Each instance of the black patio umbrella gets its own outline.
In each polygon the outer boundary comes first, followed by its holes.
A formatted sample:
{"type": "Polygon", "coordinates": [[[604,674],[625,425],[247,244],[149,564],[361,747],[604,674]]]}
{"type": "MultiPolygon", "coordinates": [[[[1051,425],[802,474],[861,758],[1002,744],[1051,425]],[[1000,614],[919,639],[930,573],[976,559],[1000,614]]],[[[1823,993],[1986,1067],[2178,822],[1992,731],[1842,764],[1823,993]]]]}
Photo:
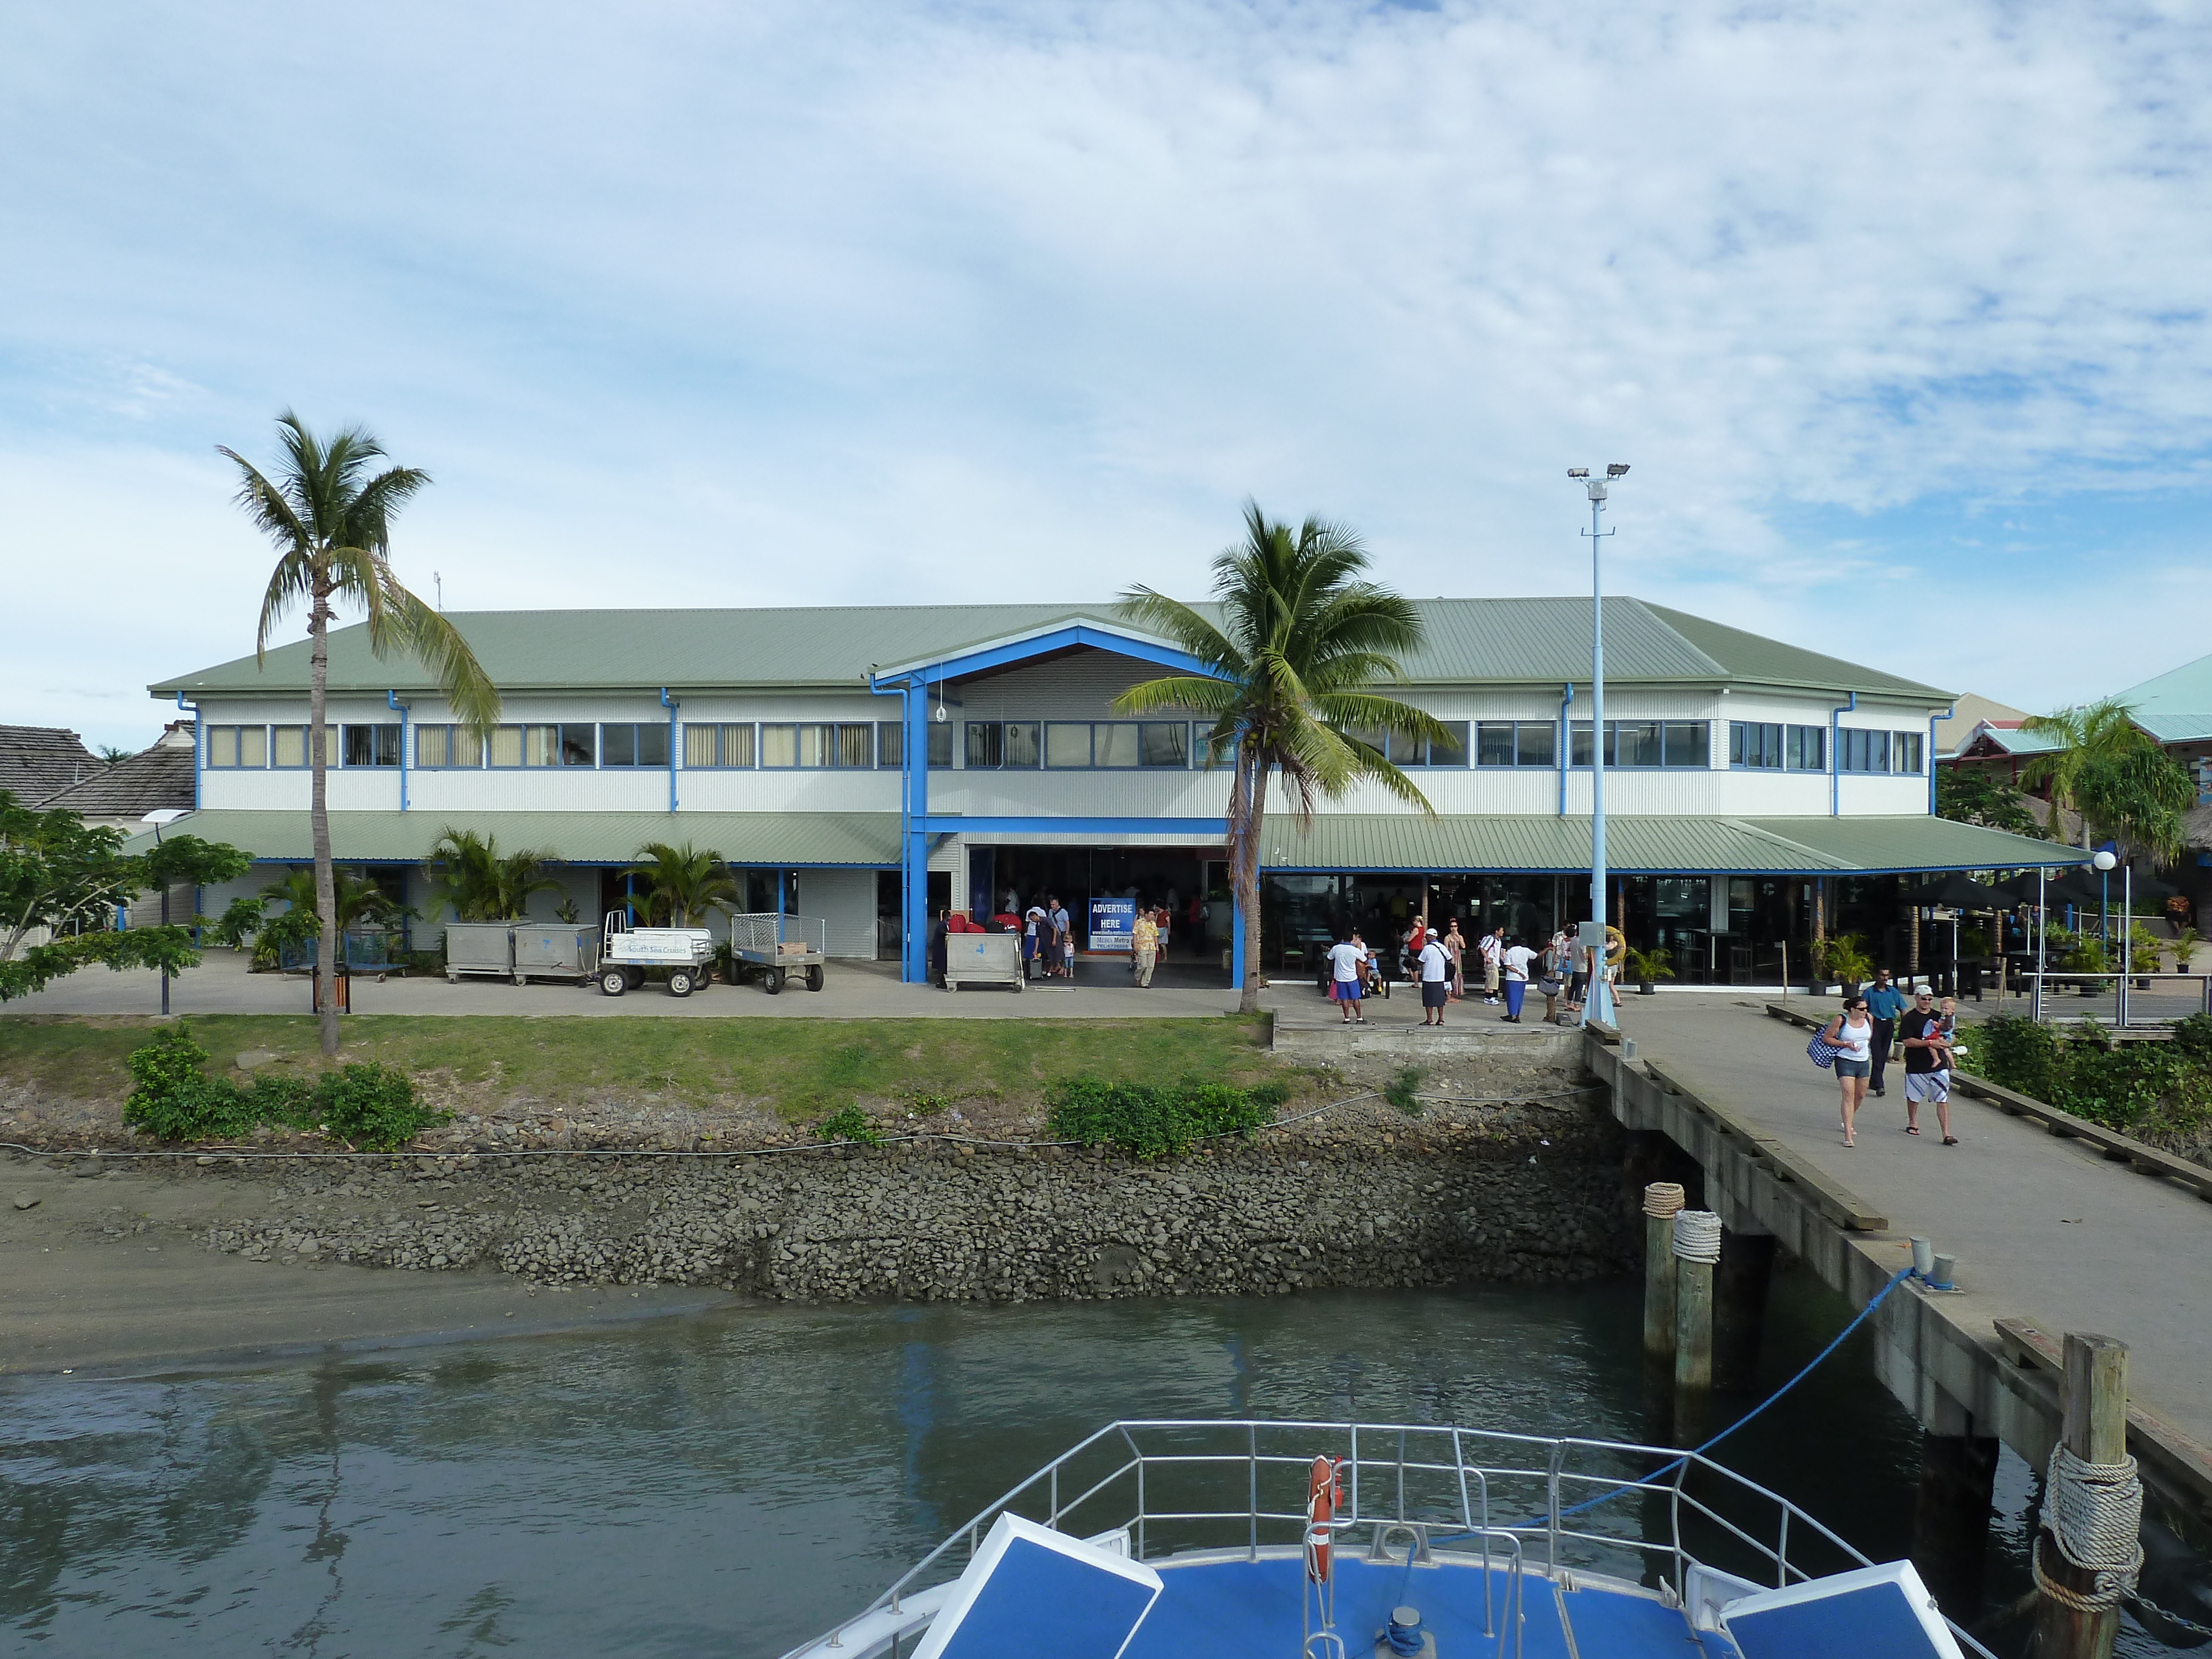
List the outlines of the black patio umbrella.
{"type": "Polygon", "coordinates": [[[1910,906],[1945,908],[1968,910],[2008,909],[2020,902],[1999,888],[1978,883],[1962,872],[1950,872],[1901,895],[1902,901],[1910,906]]]}

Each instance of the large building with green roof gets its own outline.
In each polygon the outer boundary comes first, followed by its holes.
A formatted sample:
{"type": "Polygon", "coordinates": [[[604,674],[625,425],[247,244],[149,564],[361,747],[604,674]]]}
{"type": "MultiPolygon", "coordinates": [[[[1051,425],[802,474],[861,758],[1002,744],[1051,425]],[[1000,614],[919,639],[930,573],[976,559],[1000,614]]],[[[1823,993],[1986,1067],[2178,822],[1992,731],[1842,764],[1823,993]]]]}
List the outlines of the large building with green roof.
{"type": "MultiPolygon", "coordinates": [[[[836,955],[896,957],[920,979],[925,914],[945,906],[988,916],[1054,893],[1090,940],[1090,903],[1134,897],[1176,913],[1169,958],[1209,966],[1249,943],[1228,897],[1223,827],[1228,782],[1190,720],[1120,715],[1115,697],[1140,679],[1201,666],[1103,605],[479,612],[452,617],[504,696],[503,720],[488,738],[459,724],[418,666],[373,656],[362,626],[335,631],[329,647],[332,846],[427,915],[417,933],[435,934],[420,866],[449,825],[545,852],[564,888],[539,900],[594,918],[626,901],[625,867],[648,841],[712,848],[743,873],[749,907],[824,916],[836,955]]],[[[1899,875],[2067,861],[2073,854],[1934,817],[1930,732],[1953,694],[1631,598],[1607,600],[1607,790],[1614,910],[1638,945],[1667,951],[1689,981],[1772,978],[1784,947],[1815,925],[1887,927],[1899,875]]],[[[1394,691],[1446,724],[1449,741],[1389,744],[1433,811],[1362,785],[1300,823],[1278,799],[1261,851],[1267,890],[1257,946],[1267,968],[1299,971],[1335,926],[1392,927],[1419,908],[1538,937],[1586,912],[1590,848],[1589,602],[1545,598],[1418,601],[1425,634],[1394,691]]],[[[160,681],[152,690],[197,713],[200,742],[191,830],[281,866],[308,860],[306,642],[160,681]]]]}

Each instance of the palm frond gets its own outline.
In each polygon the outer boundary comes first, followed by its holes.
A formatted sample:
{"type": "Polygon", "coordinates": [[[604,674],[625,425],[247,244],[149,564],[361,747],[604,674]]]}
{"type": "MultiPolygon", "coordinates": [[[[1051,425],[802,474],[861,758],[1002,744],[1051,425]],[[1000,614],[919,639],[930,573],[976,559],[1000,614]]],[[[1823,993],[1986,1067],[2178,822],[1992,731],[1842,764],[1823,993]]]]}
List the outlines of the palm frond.
{"type": "Polygon", "coordinates": [[[486,734],[499,718],[502,700],[495,685],[475,656],[465,636],[452,621],[400,584],[386,567],[383,590],[386,635],[393,648],[404,651],[428,672],[440,686],[459,720],[486,734]]]}
{"type": "Polygon", "coordinates": [[[1161,709],[1185,709],[1201,714],[1217,714],[1232,704],[1239,695],[1239,689],[1233,682],[1194,676],[1170,676],[1139,683],[1118,695],[1112,702],[1115,711],[1126,714],[1142,714],[1161,709]]]}

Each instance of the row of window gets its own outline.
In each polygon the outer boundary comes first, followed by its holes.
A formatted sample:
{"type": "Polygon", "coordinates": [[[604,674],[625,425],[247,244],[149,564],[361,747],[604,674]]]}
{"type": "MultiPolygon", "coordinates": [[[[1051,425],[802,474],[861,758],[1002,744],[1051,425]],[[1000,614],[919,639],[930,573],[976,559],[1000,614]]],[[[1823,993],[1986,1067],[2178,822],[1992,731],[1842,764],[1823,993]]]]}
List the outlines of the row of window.
{"type": "MultiPolygon", "coordinates": [[[[1825,772],[1828,766],[1826,727],[1753,722],[1731,722],[1729,764],[1734,768],[1825,772]]],[[[1924,735],[1918,732],[1898,732],[1847,728],[1838,732],[1838,770],[1857,774],[1916,775],[1923,771],[1924,735]]]]}
{"type": "MultiPolygon", "coordinates": [[[[665,769],[670,764],[668,726],[651,722],[502,724],[486,735],[457,724],[416,726],[416,765],[422,769],[580,768],[665,769]]],[[[1185,769],[1193,762],[1194,729],[1186,722],[1072,722],[964,721],[964,764],[977,769],[1185,769]]],[[[902,765],[903,727],[889,722],[689,723],[683,729],[683,761],[691,769],[867,769],[902,765]]],[[[1446,722],[1446,735],[1433,739],[1389,733],[1360,734],[1401,768],[1557,768],[1556,721],[1446,722]]],[[[1711,766],[1710,724],[1703,720],[1607,720],[1605,763],[1608,769],[1699,769],[1711,766]]],[[[1736,769],[1826,772],[1828,732],[1823,726],[1731,721],[1728,763],[1736,769]]],[[[215,769],[299,769],[309,764],[306,726],[216,726],[207,729],[206,765],[215,769]]],[[[1922,733],[1845,729],[1838,733],[1838,769],[1857,774],[1903,775],[1923,772],[1924,737],[1922,733]]],[[[326,726],[329,762],[346,769],[400,766],[401,726],[381,723],[326,726]]],[[[928,764],[942,770],[953,763],[951,726],[932,724],[928,734],[928,764]]],[[[1592,723],[1575,720],[1570,727],[1574,768],[1591,765],[1592,723]]]]}

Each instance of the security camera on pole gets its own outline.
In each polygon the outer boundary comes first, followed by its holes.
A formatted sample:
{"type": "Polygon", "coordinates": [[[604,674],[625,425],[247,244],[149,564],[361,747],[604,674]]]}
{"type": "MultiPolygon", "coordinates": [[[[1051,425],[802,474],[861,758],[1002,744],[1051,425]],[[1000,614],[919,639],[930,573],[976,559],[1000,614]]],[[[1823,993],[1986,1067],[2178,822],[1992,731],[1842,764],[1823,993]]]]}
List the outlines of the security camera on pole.
{"type": "MultiPolygon", "coordinates": [[[[1593,578],[1592,775],[1592,820],[1591,915],[1582,932],[1580,945],[1595,950],[1584,1023],[1614,1024],[1616,1013],[1607,975],[1607,863],[1604,796],[1605,734],[1602,630],[1601,539],[1615,532],[1601,528],[1601,516],[1607,499],[1609,484],[1629,472],[1628,464],[1608,464],[1603,477],[1594,477],[1587,466],[1570,469],[1567,475],[1584,486],[1593,513],[1590,529],[1581,533],[1591,539],[1593,578]]],[[[1565,735],[1571,765],[1571,727],[1565,735]]]]}

